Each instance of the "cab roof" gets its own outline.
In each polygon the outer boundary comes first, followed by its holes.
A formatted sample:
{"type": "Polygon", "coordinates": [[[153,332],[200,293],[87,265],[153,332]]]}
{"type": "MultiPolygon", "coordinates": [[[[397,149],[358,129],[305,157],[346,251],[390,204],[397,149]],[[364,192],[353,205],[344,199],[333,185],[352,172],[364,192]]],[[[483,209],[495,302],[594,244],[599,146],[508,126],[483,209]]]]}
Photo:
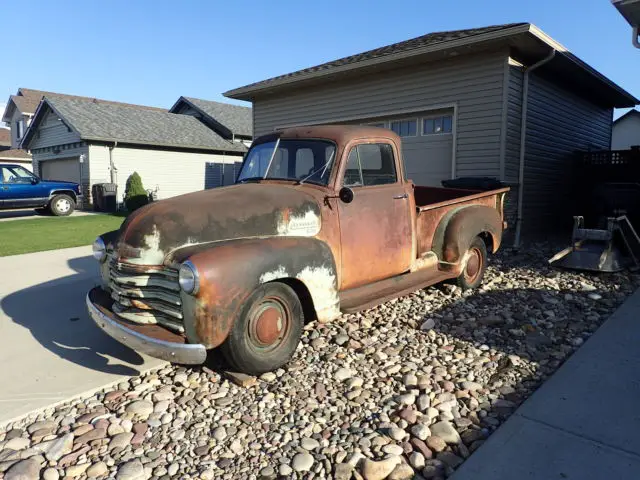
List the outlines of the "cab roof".
{"type": "Polygon", "coordinates": [[[343,145],[353,140],[368,138],[388,139],[400,145],[400,137],[390,130],[384,128],[369,126],[341,125],[316,125],[314,126],[304,126],[284,128],[273,133],[260,136],[254,140],[254,144],[262,143],[279,138],[284,139],[298,139],[305,138],[324,139],[332,141],[339,145],[343,145]]]}

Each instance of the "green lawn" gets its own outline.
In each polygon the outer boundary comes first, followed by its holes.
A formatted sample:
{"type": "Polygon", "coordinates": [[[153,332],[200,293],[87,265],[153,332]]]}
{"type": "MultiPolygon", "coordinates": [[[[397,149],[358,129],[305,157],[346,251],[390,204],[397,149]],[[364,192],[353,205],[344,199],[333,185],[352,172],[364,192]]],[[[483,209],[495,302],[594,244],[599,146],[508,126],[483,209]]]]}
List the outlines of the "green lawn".
{"type": "Polygon", "coordinates": [[[97,215],[73,217],[58,217],[30,219],[0,222],[0,256],[5,256],[80,246],[92,244],[96,237],[101,234],[119,228],[124,219],[123,215],[97,215]]]}

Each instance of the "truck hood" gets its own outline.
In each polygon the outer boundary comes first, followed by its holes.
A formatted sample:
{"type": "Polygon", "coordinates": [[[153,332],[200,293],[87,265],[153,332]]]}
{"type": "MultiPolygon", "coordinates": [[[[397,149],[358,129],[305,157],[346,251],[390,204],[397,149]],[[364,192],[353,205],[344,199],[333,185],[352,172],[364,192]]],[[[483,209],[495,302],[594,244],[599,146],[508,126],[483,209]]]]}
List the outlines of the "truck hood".
{"type": "Polygon", "coordinates": [[[303,190],[303,186],[261,183],[263,184],[242,184],[202,191],[155,202],[136,211],[122,225],[116,247],[119,258],[125,262],[143,265],[157,265],[174,263],[176,256],[186,257],[184,252],[195,251],[204,244],[244,238],[276,236],[315,236],[321,229],[320,206],[313,196],[303,190]]]}

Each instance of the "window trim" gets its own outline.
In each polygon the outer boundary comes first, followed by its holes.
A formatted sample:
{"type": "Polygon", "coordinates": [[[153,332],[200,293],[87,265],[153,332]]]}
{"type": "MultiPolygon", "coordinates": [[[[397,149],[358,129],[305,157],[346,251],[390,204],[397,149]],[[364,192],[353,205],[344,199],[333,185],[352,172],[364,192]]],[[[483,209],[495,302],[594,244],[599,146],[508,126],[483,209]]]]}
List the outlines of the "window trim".
{"type": "Polygon", "coordinates": [[[401,138],[414,138],[419,136],[420,121],[420,117],[405,117],[403,118],[399,118],[391,120],[388,120],[388,129],[392,131],[393,131],[392,124],[395,122],[411,121],[415,121],[416,123],[416,134],[414,135],[409,135],[403,136],[399,134],[396,134],[401,138]]]}
{"type": "Polygon", "coordinates": [[[432,136],[449,135],[453,135],[454,129],[454,125],[455,111],[447,114],[437,114],[427,115],[421,118],[421,136],[432,136]],[[451,117],[451,131],[447,132],[441,131],[443,132],[425,133],[424,124],[426,120],[434,120],[440,118],[444,119],[446,117],[451,117]]]}
{"type": "Polygon", "coordinates": [[[356,188],[374,188],[387,187],[391,185],[402,185],[406,180],[398,169],[398,156],[393,142],[390,142],[385,139],[381,139],[379,140],[368,141],[352,144],[350,147],[346,156],[346,161],[338,174],[340,175],[339,180],[339,188],[345,187],[353,189],[356,188]],[[389,146],[392,156],[395,181],[391,183],[372,185],[365,185],[361,162],[358,147],[362,145],[385,145],[389,146]],[[349,156],[354,149],[356,149],[356,158],[357,156],[361,185],[345,185],[345,180],[349,156]]]}

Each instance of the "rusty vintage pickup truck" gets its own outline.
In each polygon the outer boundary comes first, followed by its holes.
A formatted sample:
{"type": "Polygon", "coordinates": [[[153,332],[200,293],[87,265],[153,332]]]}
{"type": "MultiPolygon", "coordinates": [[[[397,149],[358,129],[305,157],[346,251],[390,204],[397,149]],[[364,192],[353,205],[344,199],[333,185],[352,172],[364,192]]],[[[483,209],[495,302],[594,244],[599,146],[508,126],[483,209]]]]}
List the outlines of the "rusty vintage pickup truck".
{"type": "Polygon", "coordinates": [[[343,313],[369,308],[384,301],[451,278],[464,289],[479,286],[486,268],[487,252],[499,249],[504,228],[503,205],[508,187],[487,192],[417,186],[407,179],[401,156],[401,139],[389,130],[374,127],[318,126],[287,129],[256,139],[245,158],[236,185],[189,194],[153,203],[131,214],[118,230],[101,235],[94,244],[94,255],[101,265],[102,285],[90,290],[86,300],[89,311],[96,324],[112,337],[138,351],[176,363],[197,364],[205,362],[208,350],[219,347],[232,368],[252,375],[278,368],[289,360],[298,345],[304,324],[310,321],[328,322],[343,313]]]}

